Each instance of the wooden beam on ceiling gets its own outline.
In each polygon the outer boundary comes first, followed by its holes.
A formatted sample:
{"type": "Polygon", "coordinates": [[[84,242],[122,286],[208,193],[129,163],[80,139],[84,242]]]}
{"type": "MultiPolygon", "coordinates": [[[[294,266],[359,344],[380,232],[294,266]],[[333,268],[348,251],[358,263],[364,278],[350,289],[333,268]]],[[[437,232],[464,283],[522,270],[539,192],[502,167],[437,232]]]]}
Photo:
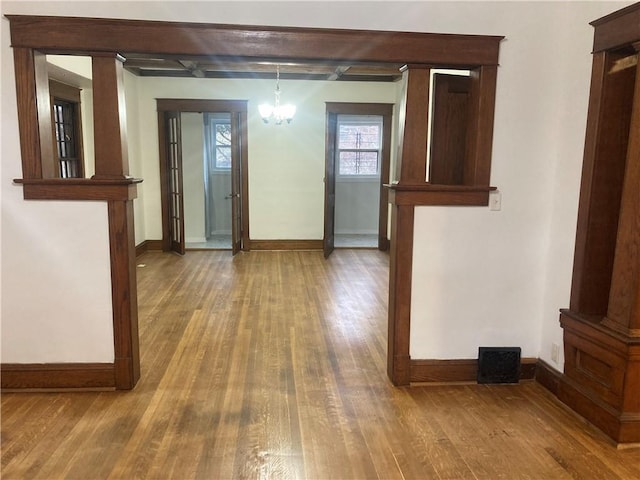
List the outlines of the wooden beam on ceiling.
{"type": "Polygon", "coordinates": [[[145,56],[128,54],[125,64],[125,69],[138,76],[183,77],[193,76],[199,78],[275,79],[276,65],[280,65],[281,78],[291,80],[333,80],[386,82],[399,80],[401,76],[399,64],[364,64],[348,65],[298,61],[278,63],[267,60],[251,61],[245,61],[241,59],[223,60],[207,58],[197,59],[152,58],[145,56]]]}

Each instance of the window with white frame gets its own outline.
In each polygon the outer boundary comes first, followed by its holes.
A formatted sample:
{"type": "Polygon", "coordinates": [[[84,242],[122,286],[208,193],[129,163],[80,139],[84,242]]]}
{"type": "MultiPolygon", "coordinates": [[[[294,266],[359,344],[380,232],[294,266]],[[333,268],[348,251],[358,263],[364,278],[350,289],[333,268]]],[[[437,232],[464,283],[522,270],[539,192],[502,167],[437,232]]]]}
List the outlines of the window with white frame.
{"type": "Polygon", "coordinates": [[[380,164],[382,145],[383,117],[375,115],[338,115],[337,121],[336,150],[336,164],[338,177],[374,177],[380,175],[380,164]]]}
{"type": "Polygon", "coordinates": [[[209,162],[210,170],[231,170],[231,123],[230,114],[226,113],[206,113],[204,118],[205,128],[205,141],[209,162]]]}

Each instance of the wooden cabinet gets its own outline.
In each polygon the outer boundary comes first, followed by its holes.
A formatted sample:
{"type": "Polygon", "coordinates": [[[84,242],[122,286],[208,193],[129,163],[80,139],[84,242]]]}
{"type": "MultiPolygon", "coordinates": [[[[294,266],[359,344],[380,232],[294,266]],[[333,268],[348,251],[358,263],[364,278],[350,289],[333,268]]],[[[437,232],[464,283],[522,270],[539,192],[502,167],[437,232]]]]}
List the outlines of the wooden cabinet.
{"type": "Polygon", "coordinates": [[[560,321],[564,331],[565,373],[558,387],[558,397],[619,443],[640,442],[640,69],[638,63],[640,47],[640,2],[593,22],[595,30],[591,85],[578,218],[570,308],[561,311],[560,321]]]}

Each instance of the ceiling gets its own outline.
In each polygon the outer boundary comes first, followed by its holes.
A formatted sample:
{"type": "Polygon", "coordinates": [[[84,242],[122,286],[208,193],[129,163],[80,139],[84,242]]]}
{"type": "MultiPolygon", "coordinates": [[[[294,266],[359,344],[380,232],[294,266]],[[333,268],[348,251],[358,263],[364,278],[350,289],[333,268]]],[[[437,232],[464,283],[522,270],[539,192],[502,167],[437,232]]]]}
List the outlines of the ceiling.
{"type": "Polygon", "coordinates": [[[280,79],[303,80],[393,82],[401,79],[401,64],[345,63],[324,63],[308,61],[292,60],[257,59],[177,56],[173,57],[138,54],[126,54],[124,68],[135,75],[145,77],[181,77],[239,79],[275,79],[277,66],[280,66],[280,79]]]}

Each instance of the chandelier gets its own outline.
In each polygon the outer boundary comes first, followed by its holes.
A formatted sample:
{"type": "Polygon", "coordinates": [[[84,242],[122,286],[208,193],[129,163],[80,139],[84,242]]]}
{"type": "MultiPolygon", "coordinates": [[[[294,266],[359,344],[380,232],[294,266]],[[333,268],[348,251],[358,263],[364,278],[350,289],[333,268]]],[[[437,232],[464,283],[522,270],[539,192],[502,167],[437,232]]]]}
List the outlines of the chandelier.
{"type": "Polygon", "coordinates": [[[290,124],[296,111],[296,106],[292,104],[280,105],[280,98],[281,92],[279,84],[280,74],[279,69],[279,65],[276,66],[276,79],[275,100],[273,105],[265,103],[259,105],[258,109],[264,123],[268,123],[272,121],[277,125],[281,124],[285,121],[290,124]]]}

